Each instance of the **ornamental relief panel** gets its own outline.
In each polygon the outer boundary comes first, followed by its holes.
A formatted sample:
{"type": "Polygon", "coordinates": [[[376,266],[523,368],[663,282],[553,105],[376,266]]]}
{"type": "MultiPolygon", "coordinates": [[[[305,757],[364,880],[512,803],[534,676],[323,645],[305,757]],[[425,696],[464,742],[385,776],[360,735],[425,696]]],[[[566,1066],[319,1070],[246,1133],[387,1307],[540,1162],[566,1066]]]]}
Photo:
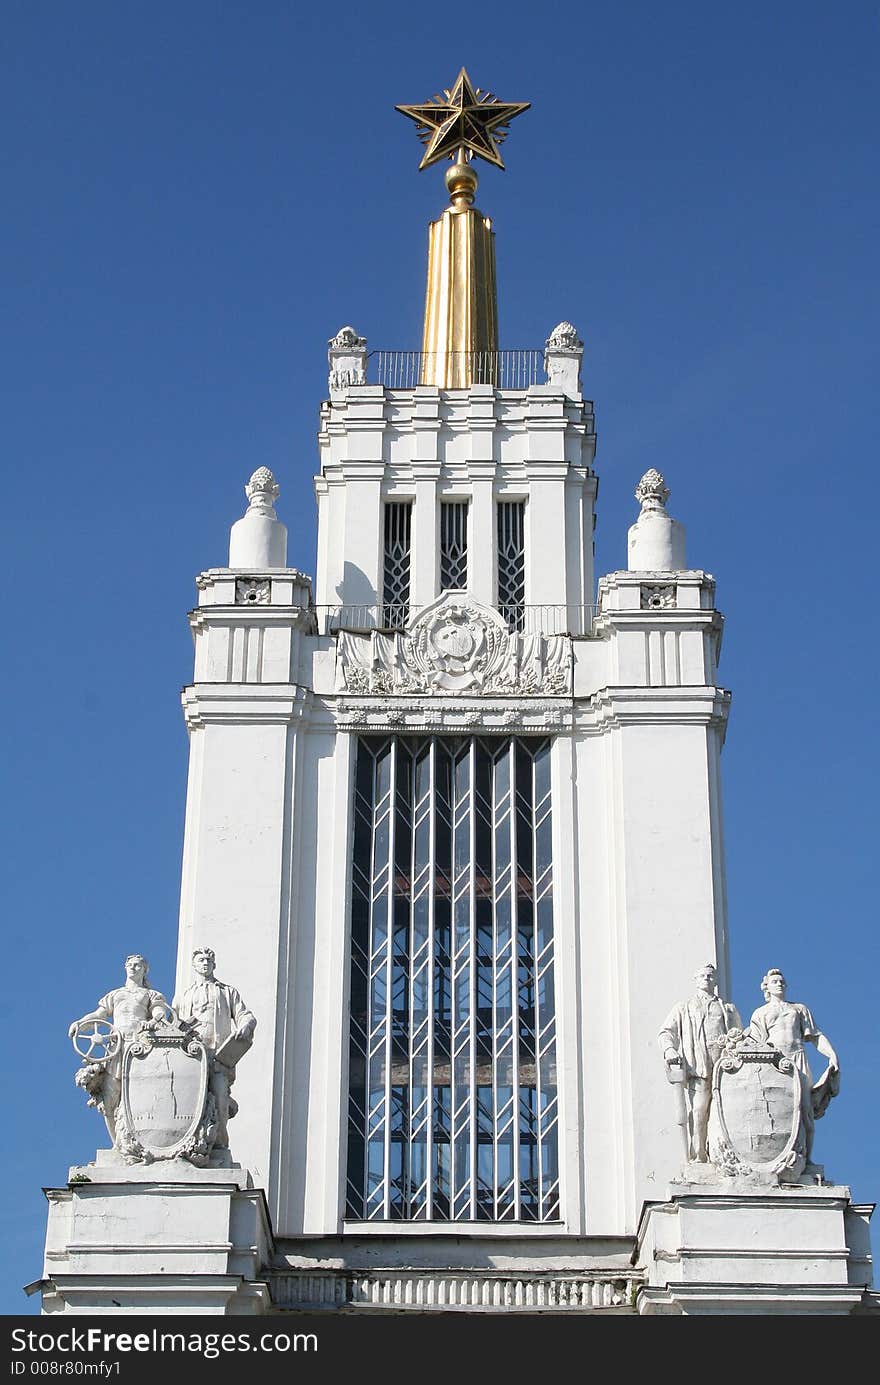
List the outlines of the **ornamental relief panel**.
{"type": "Polygon", "coordinates": [[[480,701],[479,710],[446,695],[429,706],[397,702],[389,697],[373,696],[368,700],[340,699],[335,710],[335,724],[338,729],[366,733],[398,731],[459,735],[472,733],[491,734],[566,732],[573,727],[572,708],[558,702],[530,699],[513,706],[506,702],[480,701]]]}
{"type": "Polygon", "coordinates": [[[562,635],[522,634],[509,631],[500,613],[471,599],[464,593],[447,594],[422,611],[404,631],[358,633],[340,630],[337,645],[337,690],[358,694],[455,693],[518,695],[570,695],[572,691],[572,654],[570,637],[562,635]]]}

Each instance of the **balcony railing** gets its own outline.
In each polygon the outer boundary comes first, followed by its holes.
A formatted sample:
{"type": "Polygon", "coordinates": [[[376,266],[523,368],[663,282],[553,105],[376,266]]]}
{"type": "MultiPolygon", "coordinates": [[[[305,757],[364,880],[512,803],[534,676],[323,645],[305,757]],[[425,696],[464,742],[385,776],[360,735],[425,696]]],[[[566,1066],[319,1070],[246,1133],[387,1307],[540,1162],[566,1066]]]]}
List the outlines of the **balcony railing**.
{"type": "MultiPolygon", "coordinates": [[[[414,605],[324,605],[314,607],[320,635],[329,635],[344,630],[360,633],[375,631],[387,633],[402,631],[415,620],[423,608],[414,605]]],[[[525,604],[498,608],[510,631],[530,635],[545,635],[562,634],[582,636],[591,634],[596,607],[581,605],[549,604],[525,604]]]]}
{"type": "Polygon", "coordinates": [[[411,389],[424,382],[440,384],[444,388],[466,388],[473,384],[489,384],[501,389],[515,390],[546,382],[542,350],[524,348],[493,351],[436,353],[408,350],[377,350],[369,354],[368,377],[371,382],[392,389],[411,389]]]}

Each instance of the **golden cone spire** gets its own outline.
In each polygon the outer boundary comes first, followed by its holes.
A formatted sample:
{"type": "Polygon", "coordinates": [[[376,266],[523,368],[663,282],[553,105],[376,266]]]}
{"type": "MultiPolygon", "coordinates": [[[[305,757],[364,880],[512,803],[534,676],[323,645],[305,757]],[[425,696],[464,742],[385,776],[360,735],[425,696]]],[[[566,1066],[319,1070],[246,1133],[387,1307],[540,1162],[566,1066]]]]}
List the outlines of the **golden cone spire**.
{"type": "Polygon", "coordinates": [[[476,155],[503,169],[498,146],[506,135],[509,121],[527,109],[530,103],[504,103],[474,87],[463,67],[453,87],[421,106],[400,105],[395,108],[415,121],[426,148],[420,169],[447,157],[456,160],[445,176],[451,204],[429,228],[428,269],[420,383],[445,388],[463,388],[475,383],[494,383],[497,375],[498,325],[494,238],[490,220],[472,206],[478,179],[469,162],[476,155]]]}

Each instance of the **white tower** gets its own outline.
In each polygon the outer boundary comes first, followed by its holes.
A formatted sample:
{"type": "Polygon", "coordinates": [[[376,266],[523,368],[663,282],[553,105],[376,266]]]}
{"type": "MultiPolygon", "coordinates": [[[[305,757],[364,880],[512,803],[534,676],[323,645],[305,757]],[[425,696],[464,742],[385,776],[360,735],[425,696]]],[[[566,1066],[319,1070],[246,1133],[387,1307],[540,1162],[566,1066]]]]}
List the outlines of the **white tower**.
{"type": "MultiPolygon", "coordinates": [[[[580,386],[583,343],[571,323],[559,324],[539,352],[498,351],[492,228],[472,204],[477,181],[465,155],[497,158],[499,130],[520,110],[475,91],[463,72],[443,103],[404,108],[426,132],[426,163],[452,153],[451,205],[432,229],[423,351],[373,354],[351,326],[330,340],[328,398],[320,407],[316,583],[288,566],[273,474],[260,467],[247,486],[250,509],[233,527],[228,565],[199,575],[194,679],[182,696],[190,740],[177,989],[187,985],[192,950],[209,945],[259,1021],[253,1052],[238,1067],[231,1153],[266,1194],[274,1258],[247,1265],[248,1294],[212,1300],[218,1312],[344,1306],[636,1311],[657,1226],[637,1240],[643,1204],[659,1197],[681,1167],[680,1137],[657,1049],[657,1026],[699,963],[715,961],[721,995],[730,989],[719,764],[730,698],[716,681],[722,626],[711,575],[686,567],[683,528],[667,515],[664,477],[648,470],[636,490],[642,511],[629,533],[628,569],[601,577],[594,606],[595,415],[580,386]]],[[[650,1302],[681,1308],[665,1287],[650,1302]]]]}
{"type": "Polygon", "coordinates": [[[194,946],[209,942],[260,1018],[260,1061],[240,1065],[233,1150],[266,1189],[276,1240],[319,1262],[330,1251],[357,1272],[407,1223],[406,1254],[435,1294],[451,1266],[442,1233],[528,1262],[537,1294],[564,1292],[544,1262],[562,1235],[582,1293],[620,1297],[642,1204],[675,1170],[680,1147],[656,1050],[656,1022],[698,960],[717,959],[722,991],[729,983],[718,764],[729,700],[715,682],[721,627],[710,576],[685,568],[682,529],[665,514],[663,478],[648,472],[638,492],[644,508],[630,535],[630,570],[603,577],[593,608],[594,415],[580,385],[583,344],[571,323],[559,324],[540,353],[501,353],[491,343],[495,286],[485,219],[472,206],[477,177],[461,157],[450,171],[451,206],[432,230],[423,353],[372,353],[351,326],[330,340],[329,400],[320,408],[316,603],[300,573],[245,559],[234,530],[230,568],[202,574],[195,627],[196,676],[183,698],[192,739],[178,985],[194,946]]]}

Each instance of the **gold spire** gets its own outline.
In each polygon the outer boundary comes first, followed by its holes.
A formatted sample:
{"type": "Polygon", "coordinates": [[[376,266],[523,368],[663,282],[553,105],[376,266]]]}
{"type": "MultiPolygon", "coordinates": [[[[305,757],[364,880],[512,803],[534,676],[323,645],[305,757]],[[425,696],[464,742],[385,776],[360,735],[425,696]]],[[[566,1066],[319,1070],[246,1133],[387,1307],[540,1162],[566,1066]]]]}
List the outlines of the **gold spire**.
{"type": "Polygon", "coordinates": [[[473,383],[495,383],[498,346],[497,305],[494,241],[490,220],[472,206],[478,179],[469,162],[475,155],[503,169],[499,148],[511,119],[529,108],[529,103],[504,103],[474,87],[463,67],[452,89],[422,105],[395,107],[417,123],[419,136],[426,145],[420,169],[447,157],[456,160],[445,176],[451,204],[429,228],[428,270],[420,382],[443,388],[464,388],[473,383]]]}

